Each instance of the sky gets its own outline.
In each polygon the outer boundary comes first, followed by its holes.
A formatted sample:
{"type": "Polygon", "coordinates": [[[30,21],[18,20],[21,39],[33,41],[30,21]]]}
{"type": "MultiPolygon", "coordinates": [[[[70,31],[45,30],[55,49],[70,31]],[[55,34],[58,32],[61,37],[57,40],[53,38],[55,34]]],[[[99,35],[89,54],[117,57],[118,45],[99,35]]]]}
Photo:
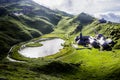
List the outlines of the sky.
{"type": "Polygon", "coordinates": [[[113,16],[117,16],[117,17],[114,18],[117,18],[117,19],[112,19],[113,20],[120,21],[120,19],[119,19],[118,18],[119,17],[120,18],[120,4],[120,0],[32,0],[40,4],[41,5],[48,7],[51,9],[56,9],[60,10],[73,14],[81,14],[79,13],[84,12],[94,16],[98,18],[102,18],[103,17],[109,20],[109,19],[112,20],[110,19],[115,17],[113,16]],[[112,14],[114,15],[109,15],[112,14]]]}

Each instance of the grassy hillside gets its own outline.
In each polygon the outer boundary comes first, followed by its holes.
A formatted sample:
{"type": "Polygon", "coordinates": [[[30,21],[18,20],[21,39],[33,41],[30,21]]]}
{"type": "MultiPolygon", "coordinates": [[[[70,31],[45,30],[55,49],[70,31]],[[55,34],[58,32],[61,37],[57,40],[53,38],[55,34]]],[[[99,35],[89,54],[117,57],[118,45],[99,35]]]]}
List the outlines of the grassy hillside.
{"type": "Polygon", "coordinates": [[[120,24],[118,23],[106,22],[108,23],[98,23],[100,22],[96,20],[96,22],[95,20],[92,24],[85,26],[85,27],[82,31],[84,35],[91,35],[95,36],[95,34],[94,30],[95,30],[99,33],[103,34],[107,37],[111,38],[115,41],[113,42],[116,42],[116,45],[113,47],[116,48],[120,49],[120,24]]]}
{"type": "MultiPolygon", "coordinates": [[[[120,24],[116,23],[109,22],[105,23],[101,23],[97,20],[99,19],[94,18],[87,14],[83,13],[80,14],[76,16],[70,15],[64,12],[55,10],[57,11],[50,10],[50,9],[43,6],[37,4],[30,0],[11,0],[9,3],[9,0],[1,0],[0,2],[0,6],[2,6],[0,9],[0,60],[0,73],[0,79],[3,80],[57,80],[118,80],[120,79],[119,75],[120,75],[120,42],[120,24]],[[50,38],[57,37],[62,38],[65,42],[66,43],[62,44],[64,48],[62,49],[56,54],[40,58],[32,58],[32,59],[24,57],[18,53],[18,51],[22,44],[27,43],[25,42],[34,38],[33,42],[42,38],[50,38]],[[116,43],[114,47],[111,51],[99,51],[99,49],[91,48],[87,48],[82,46],[78,46],[79,48],[77,49],[73,47],[74,42],[74,38],[79,35],[80,31],[81,32],[85,35],[95,36],[94,30],[95,30],[99,33],[101,33],[108,37],[112,38],[116,43]],[[17,60],[24,61],[22,62],[13,62],[7,59],[6,57],[9,50],[13,45],[15,45],[10,53],[10,57],[17,60]],[[20,42],[24,42],[25,43],[20,43],[20,42]],[[35,38],[36,37],[40,37],[39,38],[35,38]]],[[[37,44],[33,45],[31,46],[37,46],[37,44]]]]}
{"type": "Polygon", "coordinates": [[[17,52],[17,47],[19,47],[19,45],[16,46],[13,51],[14,57],[16,56],[16,59],[20,60],[24,60],[27,62],[25,63],[21,63],[23,62],[18,63],[12,62],[5,60],[4,61],[0,66],[3,68],[1,69],[0,69],[2,74],[0,74],[1,78],[5,79],[16,80],[19,78],[21,80],[27,79],[28,80],[34,79],[39,80],[47,80],[45,79],[52,80],[59,80],[57,79],[64,80],[103,80],[119,80],[120,78],[119,76],[120,72],[120,63],[119,65],[120,57],[119,50],[117,49],[115,49],[111,51],[100,51],[97,49],[91,48],[93,49],[86,48],[82,46],[78,46],[80,47],[80,49],[76,49],[73,47],[72,46],[73,38],[71,36],[67,37],[67,36],[63,34],[59,34],[58,36],[58,33],[54,34],[55,33],[51,33],[43,36],[41,37],[47,38],[52,36],[53,37],[59,37],[65,40],[64,48],[59,52],[56,54],[50,56],[34,59],[27,58],[23,57],[20,57],[19,54],[15,53],[17,52]],[[7,74],[7,75],[4,74],[8,73],[7,74]],[[15,73],[17,74],[14,74],[15,73]],[[14,76],[11,76],[12,75],[14,76]]]}
{"type": "Polygon", "coordinates": [[[82,13],[74,17],[74,20],[79,22],[83,25],[85,25],[89,24],[93,22],[95,18],[85,13],[82,13]]]}
{"type": "Polygon", "coordinates": [[[8,52],[8,51],[12,45],[16,44],[17,43],[22,41],[26,41],[32,39],[34,37],[38,37],[42,35],[41,32],[35,29],[31,28],[28,27],[15,19],[9,16],[3,16],[5,17],[1,17],[0,20],[0,35],[1,33],[0,37],[0,41],[1,45],[0,48],[1,53],[0,51],[0,58],[3,58],[1,56],[4,56],[5,53],[8,52]]]}
{"type": "MultiPolygon", "coordinates": [[[[90,24],[84,25],[81,24],[79,23],[75,26],[70,24],[76,23],[73,18],[63,17],[63,18],[59,23],[57,27],[54,32],[48,35],[43,36],[45,37],[58,36],[63,38],[66,42],[64,45],[64,49],[63,49],[58,53],[57,54],[46,57],[46,58],[50,58],[48,59],[53,60],[51,63],[51,64],[44,65],[45,67],[36,68],[39,70],[45,73],[45,74],[53,74],[51,75],[55,77],[60,76],[57,78],[62,78],[62,80],[119,80],[120,78],[118,75],[120,74],[120,53],[119,46],[120,46],[119,42],[120,38],[119,39],[120,31],[119,33],[120,28],[120,24],[116,23],[109,22],[105,23],[101,23],[97,20],[99,19],[94,19],[90,24]],[[113,39],[116,43],[114,47],[111,51],[101,51],[98,49],[91,48],[86,48],[80,45],[78,49],[76,49],[71,45],[74,43],[74,39],[81,31],[83,34],[84,35],[95,36],[95,34],[94,30],[99,31],[97,32],[103,34],[107,37],[109,37],[113,39]],[[61,67],[62,69],[63,70],[59,71],[59,67],[57,67],[57,65],[63,65],[68,68],[66,69],[63,66],[61,67]],[[55,69],[52,70],[54,70],[52,73],[47,72],[50,71],[52,71],[51,65],[52,66],[55,66],[55,69]],[[54,63],[54,60],[60,61],[61,62],[54,63]],[[80,25],[82,25],[82,28],[78,28],[77,26],[80,25]],[[78,31],[75,34],[74,29],[78,31]],[[69,64],[70,66],[65,66],[65,64],[69,64]],[[73,31],[74,32],[72,35],[70,31],[73,31]],[[72,69],[69,67],[72,65],[72,69]],[[73,29],[71,30],[71,28],[75,28],[73,29]],[[66,72],[64,71],[66,70],[68,72],[66,72]],[[45,71],[47,70],[49,71],[45,71]],[[62,64],[59,64],[60,63],[62,64]]],[[[52,79],[51,77],[50,79],[52,79]]]]}
{"type": "Polygon", "coordinates": [[[54,25],[48,21],[40,17],[30,17],[23,15],[21,15],[20,18],[21,21],[28,26],[32,28],[34,28],[40,31],[44,34],[49,33],[53,31],[54,25]]]}
{"type": "Polygon", "coordinates": [[[92,23],[92,22],[96,19],[87,14],[83,13],[82,13],[78,15],[73,17],[62,17],[62,19],[58,24],[56,30],[60,31],[61,30],[63,32],[68,32],[66,33],[71,34],[75,33],[75,34],[81,31],[83,28],[84,27],[87,25],[92,23]]]}
{"type": "Polygon", "coordinates": [[[74,17],[73,18],[69,17],[62,17],[61,21],[60,21],[55,29],[56,30],[52,33],[60,33],[67,34],[72,37],[74,37],[78,35],[79,35],[80,31],[81,33],[82,31],[83,35],[95,36],[96,35],[95,32],[96,31],[101,34],[105,35],[107,37],[111,38],[116,43],[114,47],[114,48],[118,48],[119,50],[120,46],[120,42],[119,44],[120,40],[120,37],[119,39],[120,35],[120,24],[118,23],[108,22],[104,23],[100,23],[98,19],[91,17],[91,16],[84,13],[81,13],[81,14],[74,17]]]}
{"type": "MultiPolygon", "coordinates": [[[[43,17],[45,20],[45,18],[49,19],[49,22],[54,25],[58,25],[57,24],[61,18],[62,17],[58,15],[62,15],[62,14],[56,11],[54,11],[50,9],[40,5],[36,3],[31,0],[27,0],[23,1],[21,0],[15,4],[7,6],[7,3],[5,7],[6,8],[11,12],[14,13],[22,13],[30,17],[37,17],[35,16],[39,17],[43,17]]],[[[66,13],[68,17],[70,15],[66,13]]]]}
{"type": "MultiPolygon", "coordinates": [[[[41,36],[41,35],[49,33],[53,31],[55,26],[57,25],[60,20],[62,16],[62,15],[65,16],[64,14],[59,13],[59,12],[51,10],[52,9],[47,8],[36,3],[31,0],[1,0],[0,3],[0,34],[0,44],[1,42],[0,50],[0,54],[1,58],[7,53],[11,46],[19,42],[24,41],[30,40],[30,39],[41,36]]],[[[68,16],[70,15],[66,13],[66,16],[68,16]]]]}

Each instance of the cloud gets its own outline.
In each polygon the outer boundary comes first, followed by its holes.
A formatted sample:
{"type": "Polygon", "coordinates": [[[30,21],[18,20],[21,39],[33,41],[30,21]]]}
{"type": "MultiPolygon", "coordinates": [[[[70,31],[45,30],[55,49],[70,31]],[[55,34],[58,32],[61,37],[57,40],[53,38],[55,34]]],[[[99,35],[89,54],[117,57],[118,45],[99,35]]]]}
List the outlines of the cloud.
{"type": "Polygon", "coordinates": [[[73,13],[79,14],[81,12],[86,12],[92,14],[93,14],[102,12],[111,11],[115,10],[113,11],[120,10],[120,6],[119,2],[120,4],[120,0],[33,0],[36,2],[40,4],[48,7],[52,9],[59,9],[65,11],[67,11],[73,13]]]}
{"type": "Polygon", "coordinates": [[[112,13],[109,13],[105,14],[101,14],[99,15],[100,17],[105,19],[109,21],[120,23],[120,15],[119,15],[112,13]]]}
{"type": "Polygon", "coordinates": [[[57,8],[59,8],[59,4],[60,5],[65,1],[63,0],[32,0],[40,4],[41,5],[43,5],[52,9],[57,8]]]}
{"type": "Polygon", "coordinates": [[[114,13],[118,15],[120,15],[120,0],[33,0],[36,2],[40,4],[50,8],[53,9],[57,9],[70,13],[74,14],[78,14],[82,12],[89,13],[87,14],[93,15],[97,17],[101,15],[99,14],[108,13],[114,13]]]}

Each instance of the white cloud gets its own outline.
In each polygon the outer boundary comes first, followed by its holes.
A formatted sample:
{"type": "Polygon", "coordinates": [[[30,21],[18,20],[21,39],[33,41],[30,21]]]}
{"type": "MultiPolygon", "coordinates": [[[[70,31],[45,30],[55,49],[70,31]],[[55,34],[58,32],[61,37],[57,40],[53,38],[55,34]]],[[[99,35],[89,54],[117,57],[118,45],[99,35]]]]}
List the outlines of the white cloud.
{"type": "Polygon", "coordinates": [[[119,15],[112,13],[102,13],[104,14],[100,14],[99,17],[102,18],[103,18],[109,21],[116,22],[120,23],[120,15],[119,15]]]}
{"type": "Polygon", "coordinates": [[[65,11],[67,11],[73,13],[79,14],[81,12],[86,12],[92,14],[103,12],[111,11],[112,10],[113,12],[113,9],[118,9],[119,6],[120,8],[120,0],[33,0],[36,2],[40,4],[48,7],[52,9],[59,9],[65,11]]]}
{"type": "Polygon", "coordinates": [[[112,13],[119,14],[120,12],[120,0],[32,0],[40,4],[50,8],[53,9],[57,9],[71,13],[76,14],[80,14],[78,13],[84,12],[98,17],[100,14],[107,13],[112,13]]]}
{"type": "Polygon", "coordinates": [[[50,9],[58,8],[60,4],[61,5],[62,4],[64,0],[32,0],[38,3],[47,7],[52,8],[50,9]]]}

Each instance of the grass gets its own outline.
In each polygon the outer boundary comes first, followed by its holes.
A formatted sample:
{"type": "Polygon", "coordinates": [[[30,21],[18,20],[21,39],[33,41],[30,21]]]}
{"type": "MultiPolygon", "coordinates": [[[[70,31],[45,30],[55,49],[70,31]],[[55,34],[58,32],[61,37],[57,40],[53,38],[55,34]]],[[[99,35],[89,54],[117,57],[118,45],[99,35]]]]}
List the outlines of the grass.
{"type": "Polygon", "coordinates": [[[111,51],[99,51],[99,49],[93,49],[95,48],[89,49],[83,47],[79,49],[74,49],[73,47],[69,46],[72,42],[74,40],[73,36],[68,36],[68,38],[64,38],[64,35],[63,38],[64,39],[66,40],[66,43],[64,43],[69,45],[63,49],[58,53],[54,55],[46,57],[52,59],[53,59],[53,58],[60,61],[67,63],[82,63],[78,71],[74,75],[76,76],[69,76],[70,78],[70,80],[78,79],[87,80],[115,80],[119,79],[119,76],[115,76],[115,75],[119,75],[120,71],[119,68],[120,70],[119,60],[120,62],[120,50],[116,49],[114,49],[111,51]]]}
{"type": "Polygon", "coordinates": [[[52,32],[53,30],[54,25],[48,21],[38,17],[34,18],[36,17],[31,18],[27,16],[23,15],[20,17],[22,21],[30,27],[38,30],[44,34],[52,32]]]}
{"type": "Polygon", "coordinates": [[[38,42],[34,43],[28,43],[24,46],[29,47],[37,47],[44,46],[38,42]]]}
{"type": "Polygon", "coordinates": [[[50,80],[55,79],[59,79],[59,78],[52,76],[42,73],[37,72],[30,70],[30,68],[34,68],[29,65],[25,63],[17,63],[5,61],[4,63],[0,64],[0,68],[1,66],[0,71],[0,78],[11,80],[19,80],[17,79],[22,80],[39,80],[52,79],[50,80]]]}
{"type": "MultiPolygon", "coordinates": [[[[119,24],[110,24],[112,23],[99,24],[96,22],[87,25],[85,24],[86,20],[83,21],[85,22],[77,22],[82,19],[78,17],[85,17],[79,15],[73,18],[69,17],[63,17],[61,21],[59,21],[60,19],[61,18],[57,19],[59,17],[54,15],[49,16],[50,14],[47,15],[50,17],[46,17],[38,18],[40,17],[34,18],[32,19],[31,17],[24,15],[19,17],[20,19],[7,16],[0,24],[2,27],[2,32],[0,32],[0,38],[3,38],[0,42],[5,49],[8,47],[10,48],[10,45],[7,44],[18,40],[19,42],[22,41],[28,40],[32,38],[37,35],[42,35],[42,33],[47,33],[53,31],[52,33],[43,35],[42,37],[34,39],[33,41],[37,40],[41,38],[52,38],[57,37],[61,38],[65,40],[65,43],[63,44],[64,48],[62,49],[56,54],[45,57],[39,58],[27,58],[19,54],[18,51],[23,43],[15,45],[10,53],[10,57],[17,60],[24,61],[25,61],[25,63],[17,62],[12,62],[6,59],[0,61],[0,78],[11,80],[62,80],[119,80],[120,78],[119,76],[120,72],[120,60],[119,39],[119,24]],[[107,36],[109,36],[114,40],[118,42],[116,45],[117,49],[116,48],[111,51],[99,51],[99,49],[88,49],[83,47],[79,47],[79,49],[72,48],[72,44],[74,40],[74,37],[79,34],[80,30],[79,32],[75,34],[71,34],[77,27],[78,26],[83,24],[81,23],[85,23],[82,30],[84,35],[94,35],[93,29],[94,30],[95,29],[100,33],[104,34],[107,36]],[[57,25],[54,29],[53,25],[54,27],[53,23],[57,25]],[[35,29],[39,29],[41,32],[37,30],[35,29]],[[8,43],[4,45],[3,44],[3,43],[8,43]],[[7,20],[10,19],[9,21],[4,21],[7,20]],[[5,26],[8,25],[10,26],[5,26]]],[[[38,46],[38,43],[32,44],[31,43],[26,46],[38,46]]],[[[46,13],[42,15],[46,15],[48,13],[46,13]]],[[[90,21],[94,20],[90,18],[90,21]]],[[[0,50],[4,50],[3,48],[0,50]]],[[[88,19],[87,22],[89,23],[88,19]]],[[[40,43],[39,46],[41,45],[40,43]]]]}
{"type": "Polygon", "coordinates": [[[60,32],[58,33],[63,33],[67,34],[71,33],[75,30],[78,25],[79,27],[79,22],[78,24],[76,20],[75,22],[73,18],[65,17],[63,17],[63,18],[58,24],[56,27],[56,28],[54,32],[56,33],[60,32]]]}
{"type": "MultiPolygon", "coordinates": [[[[41,58],[32,58],[34,59],[27,58],[19,54],[18,51],[21,45],[21,44],[16,45],[13,49],[11,53],[12,53],[10,57],[14,59],[22,61],[26,61],[26,63],[17,63],[6,60],[0,63],[1,69],[0,67],[1,72],[0,73],[0,77],[3,78],[13,80],[26,80],[24,79],[30,80],[34,80],[32,79],[39,80],[62,80],[111,80],[119,80],[120,66],[119,61],[120,63],[120,50],[116,49],[114,49],[111,51],[99,51],[99,49],[93,49],[95,48],[89,49],[82,47],[81,47],[78,49],[73,48],[72,45],[75,36],[80,33],[71,35],[68,33],[71,33],[71,29],[75,27],[71,25],[69,29],[69,25],[65,24],[66,25],[67,25],[68,32],[66,34],[66,30],[62,29],[64,28],[55,29],[55,31],[49,34],[43,35],[42,37],[34,39],[33,41],[37,40],[41,38],[50,38],[57,37],[61,38],[65,40],[65,43],[62,45],[65,47],[56,54],[41,58]]],[[[89,35],[93,35],[93,32],[91,33],[92,30],[91,27],[96,24],[94,23],[90,25],[88,25],[82,30],[85,30],[84,35],[89,33],[89,35]]],[[[34,46],[39,45],[36,43],[34,44],[29,44],[29,46],[34,46]]],[[[109,26],[106,24],[100,24],[103,26],[109,26]]],[[[100,32],[104,32],[104,30],[100,30],[100,32]]],[[[58,26],[60,27],[61,25],[63,28],[62,24],[58,26]]],[[[99,27],[99,25],[95,27],[99,27]]],[[[105,29],[107,28],[102,28],[105,29]]]]}
{"type": "MultiPolygon", "coordinates": [[[[63,34],[56,35],[52,33],[43,36],[44,38],[47,37],[60,37],[64,39],[66,41],[64,45],[65,47],[56,54],[48,56],[43,58],[29,59],[27,58],[23,59],[23,57],[19,57],[15,56],[18,60],[25,60],[28,62],[23,65],[26,66],[30,66],[28,67],[22,67],[18,64],[22,64],[20,63],[15,64],[18,66],[18,71],[17,71],[15,76],[12,77],[9,75],[12,74],[13,74],[14,70],[10,72],[7,68],[5,71],[9,72],[8,77],[10,77],[12,78],[9,80],[17,80],[17,79],[20,75],[22,76],[20,79],[20,80],[25,79],[22,74],[18,75],[19,72],[20,72],[24,74],[27,78],[27,80],[29,80],[33,79],[33,77],[37,80],[41,79],[46,80],[44,79],[55,80],[59,80],[57,79],[64,80],[76,80],[74,79],[83,80],[115,80],[119,79],[119,76],[115,76],[115,75],[119,75],[120,71],[119,69],[120,67],[120,63],[119,65],[120,59],[120,50],[114,49],[111,51],[99,51],[99,49],[93,49],[95,48],[89,49],[82,47],[81,47],[78,49],[73,48],[71,45],[73,38],[69,37],[70,36],[62,35],[63,34]],[[28,70],[27,73],[24,71],[28,70]],[[21,70],[19,71],[19,67],[21,70]],[[68,39],[71,38],[70,40],[68,39]]],[[[10,70],[12,70],[13,63],[12,65],[11,63],[10,68],[11,66],[10,70]]]]}
{"type": "Polygon", "coordinates": [[[20,50],[21,45],[15,45],[14,47],[13,45],[12,51],[9,53],[11,58],[15,59],[16,60],[22,61],[26,61],[30,60],[30,58],[26,58],[18,53],[19,48],[20,50]]]}

